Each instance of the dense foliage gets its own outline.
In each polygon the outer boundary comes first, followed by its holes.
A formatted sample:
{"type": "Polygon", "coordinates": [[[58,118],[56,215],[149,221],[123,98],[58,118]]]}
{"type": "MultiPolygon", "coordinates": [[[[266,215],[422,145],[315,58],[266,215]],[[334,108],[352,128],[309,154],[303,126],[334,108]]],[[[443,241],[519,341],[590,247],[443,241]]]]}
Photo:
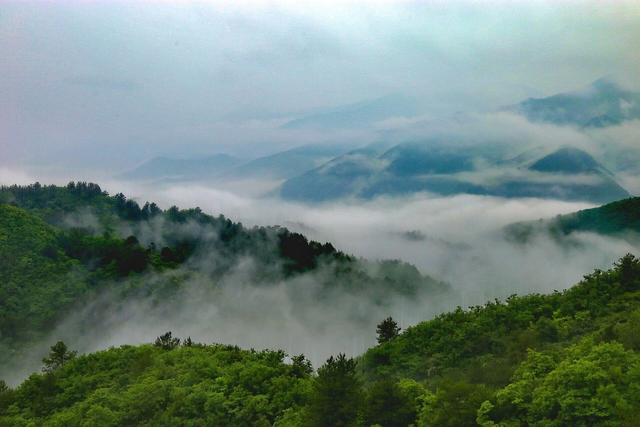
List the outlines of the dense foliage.
{"type": "MultiPolygon", "coordinates": [[[[628,253],[608,271],[595,270],[575,286],[562,292],[516,296],[446,313],[402,331],[392,318],[382,319],[376,331],[379,344],[354,360],[340,353],[314,371],[303,355],[288,358],[282,351],[248,351],[229,346],[200,344],[165,333],[148,345],[124,346],[81,356],[59,341],[43,359],[43,369],[13,389],[0,381],[0,425],[86,425],[373,426],[611,426],[640,424],[640,281],[640,261],[628,253]]],[[[124,298],[132,291],[163,292],[162,286],[146,289],[146,278],[155,272],[188,268],[215,247],[227,254],[257,253],[264,264],[257,274],[287,277],[321,269],[332,269],[332,277],[345,282],[327,284],[327,289],[342,285],[342,291],[375,293],[385,287],[410,295],[425,278],[408,266],[392,262],[377,264],[377,276],[328,244],[320,244],[280,228],[244,228],[225,219],[209,217],[198,210],[159,209],[148,218],[124,219],[137,210],[129,207],[124,218],[119,212],[120,202],[93,188],[91,205],[100,225],[96,230],[68,225],[68,215],[88,206],[70,195],[74,190],[36,186],[0,191],[8,203],[0,204],[0,324],[4,358],[11,355],[19,341],[38,338],[38,332],[60,317],[61,310],[105,287],[120,286],[124,298]],[[148,242],[142,230],[158,222],[162,231],[170,224],[200,225],[195,235],[173,227],[157,242],[148,242]],[[24,195],[30,192],[52,192],[54,201],[24,195]]],[[[229,266],[222,264],[211,272],[211,282],[229,266]]]]}
{"type": "Polygon", "coordinates": [[[381,308],[396,296],[410,298],[420,292],[436,293],[447,290],[445,285],[421,274],[415,267],[398,261],[367,262],[340,252],[329,243],[319,243],[281,227],[245,227],[222,216],[213,217],[196,208],[181,210],[174,206],[164,211],[152,202],[142,206],[121,194],[110,196],[96,184],[71,182],[65,187],[39,185],[0,187],[0,369],[2,373],[10,360],[20,360],[29,345],[52,331],[68,312],[108,291],[118,298],[98,307],[106,314],[121,302],[135,296],[158,303],[172,299],[194,276],[202,286],[214,288],[241,263],[248,259],[252,261],[247,280],[261,286],[275,285],[285,280],[307,274],[313,274],[315,298],[331,301],[338,294],[364,295],[381,308]]]}
{"type": "Polygon", "coordinates": [[[390,378],[410,378],[421,382],[428,387],[417,423],[424,426],[503,425],[635,425],[640,415],[640,388],[638,380],[640,340],[636,332],[640,326],[640,262],[633,255],[626,255],[609,271],[597,271],[584,277],[583,281],[568,290],[547,295],[512,296],[503,302],[495,301],[467,309],[460,308],[410,328],[396,338],[383,343],[365,353],[360,360],[361,374],[369,381],[390,378]]]}
{"type": "Polygon", "coordinates": [[[76,267],[79,263],[66,255],[57,244],[57,234],[52,228],[38,218],[18,208],[7,205],[0,205],[0,344],[20,337],[27,340],[46,324],[54,318],[57,310],[73,301],[86,290],[88,285],[76,267]]]}
{"type": "Polygon", "coordinates": [[[541,220],[533,222],[525,222],[513,224],[506,229],[507,235],[517,241],[525,242],[542,232],[548,233],[556,239],[560,239],[577,232],[588,232],[614,236],[636,241],[640,232],[640,197],[634,197],[610,203],[596,208],[582,210],[574,213],[558,216],[550,220],[541,220]]]}
{"type": "Polygon", "coordinates": [[[298,369],[297,365],[284,363],[284,353],[275,351],[244,351],[236,347],[216,345],[206,346],[197,344],[169,349],[148,345],[135,347],[125,346],[75,358],[51,372],[33,375],[16,389],[0,391],[0,425],[13,426],[40,424],[56,426],[106,425],[180,425],[203,426],[219,425],[248,426],[270,426],[286,413],[306,403],[310,384],[309,373],[298,369]]]}
{"type": "MultiPolygon", "coordinates": [[[[194,344],[190,339],[180,340],[168,333],[157,338],[155,345],[125,346],[78,357],[60,342],[53,346],[42,373],[36,373],[15,389],[0,385],[0,425],[27,425],[32,422],[48,425],[225,425],[326,426],[552,426],[637,425],[640,418],[640,301],[640,261],[628,254],[607,272],[597,270],[573,288],[548,295],[513,296],[504,302],[494,301],[483,306],[447,313],[386,339],[356,360],[342,354],[331,358],[314,373],[304,356],[294,356],[286,363],[285,353],[274,351],[244,351],[231,346],[194,344]]],[[[386,319],[380,324],[395,326],[393,319],[386,319]]]]}
{"type": "MultiPolygon", "coordinates": [[[[302,235],[278,226],[247,228],[220,215],[216,217],[205,214],[200,208],[180,209],[176,205],[162,211],[155,203],[146,202],[141,209],[136,201],[127,198],[121,193],[111,197],[96,184],[72,181],[66,187],[34,185],[0,187],[0,206],[12,206],[20,208],[41,219],[61,235],[57,243],[62,252],[85,263],[98,260],[97,266],[106,266],[115,261],[117,271],[122,275],[143,271],[150,264],[181,264],[194,258],[215,257],[216,274],[223,274],[235,265],[240,258],[249,256],[259,263],[259,276],[263,277],[288,276],[327,267],[334,273],[349,275],[349,286],[356,291],[365,286],[369,292],[372,287],[383,293],[389,290],[413,293],[425,288],[444,289],[443,284],[421,275],[415,267],[399,261],[387,261],[369,264],[335,249],[331,244],[311,241],[302,235]],[[127,259],[133,265],[122,265],[127,259]]],[[[4,233],[17,233],[15,229],[4,233]]]]}

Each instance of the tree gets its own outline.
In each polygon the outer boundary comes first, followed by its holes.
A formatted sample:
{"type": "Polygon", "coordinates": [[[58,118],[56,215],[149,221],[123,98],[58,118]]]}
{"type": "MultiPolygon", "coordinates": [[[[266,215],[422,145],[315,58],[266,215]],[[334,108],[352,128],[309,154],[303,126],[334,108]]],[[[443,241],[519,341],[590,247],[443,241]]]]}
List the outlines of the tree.
{"type": "Polygon", "coordinates": [[[303,354],[299,354],[301,355],[291,357],[292,363],[292,371],[293,375],[297,378],[303,378],[311,374],[313,370],[311,363],[303,354]]]}
{"type": "Polygon", "coordinates": [[[170,350],[176,347],[180,344],[180,339],[176,337],[172,337],[172,333],[173,332],[169,331],[164,334],[156,338],[154,345],[161,348],[165,350],[170,350]]]}
{"type": "Polygon", "coordinates": [[[9,388],[4,380],[0,380],[0,413],[3,413],[6,409],[11,403],[13,396],[12,390],[9,388]]]}
{"type": "Polygon", "coordinates": [[[160,254],[160,258],[162,262],[167,263],[171,263],[176,262],[176,257],[171,249],[171,248],[165,246],[161,249],[160,254]]]}
{"type": "Polygon", "coordinates": [[[619,279],[620,283],[625,290],[632,290],[636,288],[636,283],[640,277],[640,261],[633,255],[628,253],[614,264],[619,274],[619,279]]]}
{"type": "Polygon", "coordinates": [[[377,338],[377,342],[380,344],[390,341],[398,336],[401,329],[395,321],[390,317],[388,317],[381,322],[381,323],[377,325],[376,331],[378,335],[377,338]]]}
{"type": "Polygon", "coordinates": [[[556,425],[624,425],[639,416],[636,408],[640,408],[640,396],[637,385],[640,381],[640,357],[637,353],[627,350],[619,343],[615,342],[595,344],[592,339],[586,339],[563,351],[560,355],[553,356],[530,350],[527,358],[516,371],[510,384],[496,393],[495,403],[484,404],[477,416],[484,425],[556,425]]]}
{"type": "Polygon", "coordinates": [[[332,356],[318,370],[318,375],[314,382],[308,408],[309,421],[311,426],[326,427],[344,427],[356,425],[362,401],[362,391],[360,382],[356,375],[356,362],[340,353],[336,358],[332,356]]]}
{"type": "Polygon", "coordinates": [[[63,341],[59,341],[51,347],[48,357],[43,358],[42,361],[44,365],[42,369],[45,373],[50,373],[56,370],[71,360],[74,359],[77,354],[77,351],[69,351],[67,347],[63,341]]]}
{"type": "Polygon", "coordinates": [[[427,392],[423,399],[424,403],[422,410],[419,416],[418,426],[423,427],[455,427],[476,426],[477,411],[483,402],[491,398],[492,394],[486,386],[472,384],[465,381],[459,381],[445,380],[439,386],[435,393],[427,392]]]}
{"type": "Polygon", "coordinates": [[[378,425],[382,427],[404,427],[415,423],[417,415],[418,403],[418,397],[412,393],[412,389],[407,387],[403,388],[401,385],[390,378],[386,378],[379,381],[375,382],[367,392],[363,410],[364,414],[365,425],[378,425]]]}

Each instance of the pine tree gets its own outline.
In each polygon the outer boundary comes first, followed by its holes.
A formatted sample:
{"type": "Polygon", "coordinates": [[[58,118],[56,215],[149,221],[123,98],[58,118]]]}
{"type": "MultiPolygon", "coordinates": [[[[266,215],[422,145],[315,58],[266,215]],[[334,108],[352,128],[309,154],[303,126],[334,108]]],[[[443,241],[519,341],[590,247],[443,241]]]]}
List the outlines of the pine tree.
{"type": "Polygon", "coordinates": [[[165,350],[170,350],[176,347],[180,344],[180,339],[176,337],[172,337],[172,333],[173,332],[169,331],[164,334],[156,338],[154,345],[161,348],[165,350]]]}
{"type": "Polygon", "coordinates": [[[377,342],[380,344],[387,342],[397,337],[401,329],[395,321],[390,317],[388,317],[381,322],[381,323],[377,325],[376,331],[378,335],[377,338],[377,342]]]}
{"type": "Polygon", "coordinates": [[[77,351],[69,351],[66,345],[61,341],[59,341],[51,347],[48,357],[43,358],[42,361],[44,365],[42,369],[45,372],[50,373],[56,370],[72,359],[77,355],[77,351]]]}
{"type": "Polygon", "coordinates": [[[313,389],[308,408],[309,421],[311,426],[326,427],[345,427],[355,425],[359,416],[363,395],[360,382],[356,375],[356,362],[340,353],[337,357],[330,357],[323,366],[318,369],[318,375],[313,385],[313,389]]]}

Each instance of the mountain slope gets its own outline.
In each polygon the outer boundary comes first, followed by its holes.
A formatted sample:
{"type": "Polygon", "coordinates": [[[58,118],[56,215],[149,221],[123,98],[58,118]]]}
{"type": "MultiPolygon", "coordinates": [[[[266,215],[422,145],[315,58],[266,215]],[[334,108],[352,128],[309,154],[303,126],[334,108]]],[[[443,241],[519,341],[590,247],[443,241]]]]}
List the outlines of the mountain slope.
{"type": "Polygon", "coordinates": [[[593,173],[606,171],[594,158],[584,151],[573,147],[563,147],[550,154],[543,157],[534,162],[529,168],[535,171],[551,173],[576,174],[581,173],[593,173]]]}
{"type": "Polygon", "coordinates": [[[318,168],[284,182],[280,189],[281,196],[286,199],[314,202],[322,202],[346,197],[369,198],[385,195],[405,195],[420,192],[428,192],[443,195],[465,194],[488,195],[503,197],[531,197],[604,203],[628,197],[629,193],[619,185],[611,174],[586,152],[575,148],[564,147],[529,161],[529,156],[521,156],[525,164],[516,163],[516,159],[502,160],[500,150],[489,145],[481,146],[448,145],[441,142],[401,143],[382,153],[375,151],[355,151],[339,157],[318,168]]]}
{"type": "MultiPolygon", "coordinates": [[[[94,184],[71,183],[66,187],[33,185],[0,187],[0,249],[0,376],[11,374],[12,378],[32,367],[42,349],[29,348],[54,333],[73,339],[89,336],[79,347],[83,352],[113,342],[110,332],[123,330],[119,343],[132,335],[126,332],[137,326],[154,331],[160,321],[190,323],[207,316],[214,322],[221,318],[247,322],[247,328],[268,327],[261,315],[268,312],[276,321],[293,315],[302,326],[291,327],[303,340],[305,328],[326,328],[337,322],[357,328],[375,323],[377,310],[388,310],[400,301],[409,302],[451,292],[447,285],[422,274],[414,266],[398,261],[366,261],[340,252],[329,243],[310,241],[302,235],[277,226],[247,228],[224,217],[207,215],[197,208],[182,211],[175,206],[163,211],[149,202],[142,207],[122,194],[110,196],[94,184]],[[349,304],[357,300],[360,308],[324,319],[313,318],[309,306],[320,312],[349,304]],[[276,300],[286,308],[279,312],[273,307],[252,307],[250,295],[276,300]],[[136,317],[156,316],[159,320],[143,327],[136,317]]],[[[200,335],[226,335],[205,322],[200,335]]],[[[254,336],[250,330],[244,330],[248,337],[254,336]]],[[[249,342],[263,342],[259,337],[249,342]]]]}
{"type": "Polygon", "coordinates": [[[560,215],[552,219],[512,224],[504,230],[508,236],[518,241],[525,242],[539,234],[549,233],[556,238],[561,239],[574,233],[581,232],[588,232],[617,237],[625,239],[636,240],[640,230],[640,197],[634,197],[607,204],[596,208],[588,209],[565,215],[560,215]]]}
{"type": "Polygon", "coordinates": [[[224,154],[217,154],[209,157],[190,159],[176,159],[164,157],[156,157],[144,163],[132,170],[121,174],[120,178],[124,179],[157,181],[155,180],[189,180],[210,179],[218,176],[241,163],[240,159],[224,154]]]}
{"type": "Polygon", "coordinates": [[[54,373],[44,377],[35,374],[8,396],[0,389],[0,425],[25,425],[29,422],[46,423],[50,425],[223,425],[233,426],[270,425],[305,402],[310,380],[309,373],[303,363],[284,364],[284,353],[268,351],[260,352],[242,350],[231,346],[194,344],[168,350],[157,346],[145,345],[137,347],[125,346],[80,357],[65,364],[54,373]],[[8,416],[8,402],[12,405],[8,416]]]}
{"type": "Polygon", "coordinates": [[[320,166],[305,173],[287,180],[280,186],[279,193],[283,198],[293,200],[319,202],[357,195],[358,191],[367,185],[368,180],[385,167],[383,162],[378,161],[377,157],[381,154],[383,148],[374,145],[351,151],[335,158],[320,166]]]}
{"type": "Polygon", "coordinates": [[[629,193],[616,182],[612,174],[585,151],[572,147],[563,147],[536,160],[526,168],[530,171],[541,174],[520,179],[514,179],[503,183],[494,190],[493,194],[511,197],[530,197],[553,198],[565,200],[588,201],[594,203],[605,203],[629,197],[629,193]]]}
{"type": "Polygon", "coordinates": [[[57,232],[40,219],[19,208],[0,204],[0,284],[0,347],[4,347],[17,340],[28,341],[38,336],[38,331],[54,320],[59,310],[65,308],[87,289],[87,284],[82,278],[81,272],[76,270],[78,263],[62,252],[57,244],[57,232]],[[73,269],[76,274],[70,274],[73,269]]]}
{"type": "Polygon", "coordinates": [[[244,179],[248,178],[287,179],[304,173],[315,168],[331,159],[344,153],[346,149],[337,146],[321,145],[309,145],[298,147],[255,159],[237,166],[222,174],[221,178],[226,179],[244,179]]]}
{"type": "Polygon", "coordinates": [[[371,381],[387,377],[416,379],[431,385],[433,393],[427,393],[422,415],[423,425],[510,425],[634,425],[640,415],[640,394],[631,385],[640,378],[640,344],[633,330],[640,326],[640,262],[629,254],[619,261],[613,269],[605,272],[597,270],[575,286],[565,291],[546,295],[512,296],[503,302],[497,301],[464,310],[460,308],[409,328],[396,338],[367,351],[360,360],[361,373],[371,381]],[[604,389],[611,390],[608,404],[601,394],[604,389]]]}
{"type": "Polygon", "coordinates": [[[599,79],[583,90],[569,93],[563,93],[544,98],[530,98],[511,108],[513,110],[523,115],[532,121],[548,122],[560,125],[574,125],[582,127],[603,127],[620,124],[625,121],[640,118],[640,93],[629,91],[606,79],[599,79]]]}
{"type": "Polygon", "coordinates": [[[627,254],[610,271],[596,271],[568,290],[547,295],[512,296],[506,300],[446,313],[403,331],[379,336],[380,343],[357,359],[357,364],[342,356],[331,358],[314,374],[306,358],[298,355],[286,363],[283,351],[245,351],[233,346],[195,344],[189,339],[180,342],[169,335],[157,338],[155,345],[124,346],[77,357],[58,344],[53,348],[44,373],[35,373],[14,390],[0,383],[0,425],[81,425],[233,425],[322,426],[330,425],[435,426],[555,425],[634,426],[640,419],[640,342],[636,333],[640,323],[640,261],[627,254]]]}

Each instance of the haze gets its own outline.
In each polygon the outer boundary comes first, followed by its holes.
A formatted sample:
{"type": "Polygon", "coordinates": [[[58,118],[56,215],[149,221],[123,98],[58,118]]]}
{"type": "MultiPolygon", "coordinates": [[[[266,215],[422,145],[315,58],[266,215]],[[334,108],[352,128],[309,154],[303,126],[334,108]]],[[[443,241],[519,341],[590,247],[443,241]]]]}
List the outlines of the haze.
{"type": "MultiPolygon", "coordinates": [[[[638,253],[637,240],[581,233],[568,246],[543,233],[524,245],[505,238],[504,229],[512,223],[553,217],[605,203],[612,188],[625,197],[640,193],[640,102],[638,78],[640,71],[640,2],[389,1],[359,2],[4,1],[0,3],[0,184],[64,184],[72,180],[94,181],[113,194],[121,192],[140,203],[155,201],[163,208],[200,206],[207,213],[224,216],[247,225],[281,225],[351,254],[368,259],[401,259],[451,286],[453,291],[440,299],[391,300],[389,313],[377,312],[371,301],[343,298],[323,305],[293,291],[299,286],[315,287],[317,272],[265,288],[247,280],[242,263],[213,290],[202,285],[206,263],[187,265],[194,277],[174,304],[153,306],[142,298],[100,313],[99,333],[84,322],[112,297],[108,293],[70,313],[10,378],[16,382],[40,364],[41,354],[59,337],[84,353],[116,344],[144,342],[168,330],[208,342],[214,341],[306,353],[317,364],[339,350],[355,356],[374,343],[375,324],[391,313],[405,327],[450,309],[516,293],[548,292],[569,287],[594,268],[605,268],[628,251],[638,253]],[[597,94],[610,101],[619,116],[596,110],[595,120],[567,122],[564,107],[551,104],[558,117],[540,119],[523,108],[528,98],[544,98],[561,93],[579,100],[597,94]],[[392,170],[394,150],[411,143],[423,143],[427,153],[468,154],[469,169],[410,174],[411,162],[402,163],[407,169],[392,170]],[[464,180],[472,190],[397,189],[396,185],[424,175],[464,180]],[[569,145],[572,163],[547,172],[532,166],[569,145]],[[361,185],[339,197],[314,199],[327,182],[340,190],[357,181],[361,185]],[[515,182],[550,192],[497,192],[515,182]],[[299,178],[304,195],[288,198],[283,186],[299,178]],[[594,197],[591,189],[603,180],[607,186],[594,197]]],[[[97,219],[85,211],[69,215],[64,226],[86,225],[97,219]]],[[[165,276],[149,274],[144,280],[162,280],[165,276]]],[[[116,230],[126,239],[131,229],[116,230]]],[[[411,151],[401,161],[419,157],[411,151]]]]}
{"type": "Polygon", "coordinates": [[[331,132],[281,129],[280,125],[293,117],[394,94],[414,97],[419,105],[415,115],[438,116],[451,112],[492,110],[532,96],[542,96],[579,88],[605,75],[633,85],[639,69],[640,7],[637,2],[470,2],[290,2],[229,2],[5,1],[0,6],[0,117],[1,165],[8,169],[28,169],[34,174],[59,173],[70,168],[108,176],[156,155],[192,156],[224,152],[247,158],[311,142],[326,142],[359,145],[381,137],[375,129],[362,128],[331,132]]]}

